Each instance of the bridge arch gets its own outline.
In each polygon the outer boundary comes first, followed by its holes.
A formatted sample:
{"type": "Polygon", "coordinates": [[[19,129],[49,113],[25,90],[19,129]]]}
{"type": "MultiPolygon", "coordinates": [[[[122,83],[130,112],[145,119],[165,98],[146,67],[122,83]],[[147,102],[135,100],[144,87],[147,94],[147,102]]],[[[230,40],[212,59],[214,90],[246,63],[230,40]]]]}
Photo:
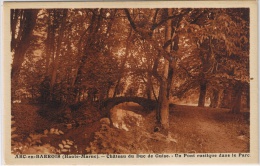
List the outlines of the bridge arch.
{"type": "Polygon", "coordinates": [[[111,109],[115,106],[122,103],[127,102],[131,102],[136,103],[143,107],[144,109],[144,111],[148,112],[154,110],[157,106],[157,102],[154,100],[152,100],[140,97],[116,97],[114,98],[110,98],[103,101],[101,105],[101,109],[104,110],[109,111],[111,109]]]}

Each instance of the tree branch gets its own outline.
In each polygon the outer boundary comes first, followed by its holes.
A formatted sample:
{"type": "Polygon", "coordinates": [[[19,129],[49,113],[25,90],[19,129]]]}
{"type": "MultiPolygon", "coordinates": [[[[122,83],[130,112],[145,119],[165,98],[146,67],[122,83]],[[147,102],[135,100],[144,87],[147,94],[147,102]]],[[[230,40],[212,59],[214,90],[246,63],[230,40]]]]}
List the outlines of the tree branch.
{"type": "Polygon", "coordinates": [[[192,76],[190,72],[184,67],[180,64],[179,63],[180,68],[184,70],[186,72],[189,77],[194,78],[194,76],[192,76]]]}
{"type": "Polygon", "coordinates": [[[154,30],[159,26],[166,22],[170,19],[177,17],[175,16],[170,16],[162,20],[158,23],[156,25],[156,23],[152,25],[151,30],[152,32],[154,30]]]}
{"type": "MultiPolygon", "coordinates": [[[[150,31],[148,29],[148,31],[146,30],[137,28],[137,27],[132,18],[128,10],[129,9],[124,9],[126,15],[131,26],[134,30],[138,34],[150,44],[156,49],[159,50],[163,57],[169,61],[170,62],[170,66],[175,67],[175,64],[173,62],[173,56],[163,48],[159,46],[158,46],[157,42],[153,41],[150,35],[149,36],[150,31]]],[[[176,51],[173,50],[172,52],[176,54],[176,51]]]]}
{"type": "Polygon", "coordinates": [[[137,29],[135,24],[128,10],[129,9],[124,9],[126,15],[129,21],[131,26],[134,30],[135,31],[137,31],[137,29]]]}

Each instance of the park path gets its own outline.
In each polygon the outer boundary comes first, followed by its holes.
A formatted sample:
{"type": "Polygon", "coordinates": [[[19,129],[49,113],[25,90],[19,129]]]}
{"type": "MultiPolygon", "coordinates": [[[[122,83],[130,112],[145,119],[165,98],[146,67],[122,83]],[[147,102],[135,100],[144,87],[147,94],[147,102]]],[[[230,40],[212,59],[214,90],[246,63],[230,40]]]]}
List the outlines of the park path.
{"type": "MultiPolygon", "coordinates": [[[[249,139],[246,134],[247,124],[244,124],[242,120],[240,115],[233,115],[226,112],[228,111],[218,110],[210,110],[204,109],[206,108],[201,109],[197,107],[190,107],[182,109],[177,108],[177,113],[179,121],[181,124],[184,132],[196,135],[197,138],[201,138],[199,143],[203,146],[203,151],[213,153],[230,153],[249,152],[249,139]]],[[[174,117],[174,112],[172,113],[174,117]]],[[[178,122],[175,123],[178,124],[178,122]]]]}
{"type": "Polygon", "coordinates": [[[215,122],[215,123],[209,120],[204,120],[206,121],[197,121],[198,129],[199,132],[207,137],[207,141],[205,143],[207,149],[211,149],[211,152],[216,153],[233,153],[244,152],[247,148],[247,144],[245,144],[246,140],[239,139],[240,137],[236,135],[232,135],[233,131],[232,131],[227,127],[223,127],[223,125],[221,125],[215,122]]]}

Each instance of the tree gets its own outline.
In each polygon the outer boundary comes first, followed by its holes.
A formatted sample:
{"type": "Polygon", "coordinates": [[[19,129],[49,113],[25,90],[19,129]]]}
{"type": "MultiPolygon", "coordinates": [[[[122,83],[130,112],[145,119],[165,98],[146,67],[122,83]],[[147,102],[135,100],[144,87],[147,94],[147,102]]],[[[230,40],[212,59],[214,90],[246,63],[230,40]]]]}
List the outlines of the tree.
{"type": "Polygon", "coordinates": [[[11,77],[12,79],[16,77],[18,77],[19,72],[25,57],[26,52],[30,46],[30,43],[33,37],[33,32],[37,19],[37,15],[39,11],[40,10],[34,9],[35,10],[27,9],[12,9],[11,12],[11,51],[14,53],[12,66],[11,77]]]}
{"type": "MultiPolygon", "coordinates": [[[[54,21],[54,26],[58,28],[58,37],[56,41],[56,45],[55,52],[53,50],[52,59],[53,59],[52,66],[53,69],[52,70],[50,83],[50,87],[51,101],[53,96],[54,90],[54,86],[56,82],[57,75],[57,71],[59,67],[60,63],[61,49],[62,51],[61,46],[62,42],[66,25],[67,11],[68,13],[67,9],[64,9],[60,12],[54,11],[54,18],[53,23],[54,21]],[[58,21],[61,20],[61,22],[58,21]]],[[[55,29],[54,30],[55,32],[55,29]]]]}
{"type": "MultiPolygon", "coordinates": [[[[160,85],[159,103],[160,111],[160,122],[164,130],[165,128],[166,132],[169,128],[169,98],[167,94],[168,86],[171,86],[168,84],[169,62],[169,61],[165,59],[164,64],[163,79],[160,85]]],[[[171,40],[172,36],[171,37],[172,31],[172,21],[170,20],[168,20],[166,26],[165,39],[166,41],[171,40]]],[[[172,9],[168,9],[167,11],[168,17],[171,16],[172,13],[172,9]]],[[[170,44],[166,49],[167,52],[171,52],[171,49],[170,44]]]]}
{"type": "MultiPolygon", "coordinates": [[[[161,124],[163,124],[163,128],[167,130],[168,122],[165,122],[168,116],[166,112],[170,110],[162,111],[167,109],[167,105],[171,87],[172,82],[173,70],[175,68],[176,62],[175,57],[176,59],[176,53],[178,49],[178,39],[179,41],[178,35],[176,32],[184,15],[188,14],[190,11],[190,9],[178,10],[180,9],[172,10],[168,13],[167,9],[159,10],[154,10],[154,12],[150,12],[150,16],[146,17],[145,18],[145,14],[141,14],[143,19],[141,24],[137,21],[133,20],[130,13],[128,9],[124,9],[126,16],[128,19],[130,24],[133,29],[139,36],[142,40],[146,40],[151,46],[159,52],[158,57],[162,56],[165,60],[163,72],[162,74],[158,74],[157,69],[158,65],[154,65],[153,70],[151,73],[159,80],[160,84],[160,91],[158,99],[160,107],[158,108],[158,112],[164,112],[163,114],[164,118],[160,117],[161,115],[157,117],[161,124]],[[156,28],[160,28],[168,35],[165,41],[160,45],[153,38],[156,33],[154,33],[156,28]],[[160,27],[168,23],[167,29],[160,27]],[[160,16],[160,19],[157,18],[160,16]],[[169,30],[169,32],[166,31],[169,30]]],[[[159,59],[155,61],[154,60],[155,64],[159,62],[159,59]]],[[[140,9],[139,10],[140,13],[140,9]]],[[[134,10],[133,11],[134,14],[134,10]]]]}
{"type": "MultiPolygon", "coordinates": [[[[181,66],[186,66],[185,63],[194,64],[190,60],[195,61],[200,65],[195,65],[191,68],[184,67],[188,74],[198,78],[200,89],[199,106],[204,106],[205,101],[206,91],[211,89],[216,103],[219,98],[215,88],[220,89],[234,81],[235,76],[234,69],[238,67],[242,71],[244,76],[248,75],[248,70],[245,64],[240,60],[247,61],[248,57],[247,45],[248,37],[247,21],[243,21],[239,15],[235,16],[230,15],[232,9],[205,9],[201,16],[196,21],[188,22],[183,22],[183,27],[188,35],[184,34],[185,38],[189,41],[190,40],[196,43],[196,47],[190,47],[194,50],[193,52],[198,58],[187,60],[184,64],[181,66]],[[243,45],[244,48],[240,47],[243,45]]],[[[192,57],[190,54],[188,57],[192,57]]],[[[196,83],[191,81],[190,83],[196,83]]],[[[236,84],[232,84],[232,86],[236,84]]]]}

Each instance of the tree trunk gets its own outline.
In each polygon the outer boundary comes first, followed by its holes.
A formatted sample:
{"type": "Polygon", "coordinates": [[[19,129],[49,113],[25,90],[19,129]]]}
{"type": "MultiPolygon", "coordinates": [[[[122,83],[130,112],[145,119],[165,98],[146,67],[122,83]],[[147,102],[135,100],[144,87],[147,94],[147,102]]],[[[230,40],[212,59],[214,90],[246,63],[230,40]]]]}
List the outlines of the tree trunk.
{"type": "Polygon", "coordinates": [[[232,103],[231,112],[234,113],[239,113],[241,108],[241,104],[242,90],[242,85],[239,81],[238,83],[236,83],[234,90],[234,95],[232,99],[232,103]]]}
{"type": "Polygon", "coordinates": [[[206,92],[207,84],[206,80],[202,80],[200,84],[200,92],[198,106],[200,107],[204,107],[205,106],[205,102],[206,92]]]}
{"type": "Polygon", "coordinates": [[[63,14],[62,21],[60,27],[60,31],[58,35],[57,47],[56,48],[56,53],[53,64],[53,69],[51,77],[50,90],[51,100],[53,100],[54,86],[54,85],[56,81],[57,73],[59,66],[60,57],[61,49],[61,45],[65,29],[66,26],[65,25],[66,20],[67,16],[67,9],[65,9],[63,10],[63,14]]]}
{"type": "Polygon", "coordinates": [[[149,72],[148,74],[147,83],[146,94],[147,92],[147,97],[150,101],[152,94],[151,95],[152,92],[152,76],[149,72]]]}
{"type": "Polygon", "coordinates": [[[121,80],[121,76],[118,80],[114,89],[113,98],[115,98],[117,94],[118,88],[121,80]]]}
{"type": "Polygon", "coordinates": [[[160,124],[161,118],[161,109],[162,97],[162,93],[161,95],[162,91],[162,86],[160,85],[159,93],[158,98],[158,106],[156,110],[156,119],[158,124],[160,124]]]}
{"type": "Polygon", "coordinates": [[[228,89],[224,89],[223,91],[220,107],[223,108],[231,108],[231,101],[232,93],[232,89],[229,87],[228,89]]]}
{"type": "Polygon", "coordinates": [[[16,17],[19,17],[17,12],[12,12],[14,15],[11,21],[12,28],[12,40],[11,42],[12,50],[14,50],[14,56],[12,66],[11,74],[11,78],[18,77],[19,72],[25,57],[25,55],[29,47],[30,47],[30,43],[33,35],[33,30],[35,26],[37,18],[37,13],[38,15],[39,10],[21,10],[20,13],[20,17],[24,19],[18,23],[16,17]],[[15,40],[16,28],[17,24],[19,24],[19,30],[17,38],[15,40]]]}
{"type": "Polygon", "coordinates": [[[171,67],[169,67],[168,75],[167,84],[167,96],[168,100],[170,97],[170,93],[171,87],[173,76],[173,68],[171,67]]]}
{"type": "MultiPolygon", "coordinates": [[[[164,67],[163,78],[161,82],[160,89],[160,94],[161,96],[159,101],[160,113],[160,123],[162,127],[162,129],[166,131],[166,133],[168,133],[169,125],[169,100],[167,96],[168,84],[169,65],[169,61],[166,59],[164,59],[164,67]]],[[[172,29],[171,24],[172,26],[172,19],[168,20],[166,26],[166,30],[165,41],[167,41],[171,39],[171,33],[172,29]]],[[[168,16],[172,15],[172,9],[168,9],[168,16]]],[[[171,50],[170,44],[166,49],[167,52],[170,52],[171,50]]]]}
{"type": "MultiPolygon", "coordinates": [[[[161,124],[163,129],[168,130],[169,126],[169,104],[167,96],[167,81],[162,81],[161,86],[161,95],[160,112],[160,124],[161,124]]],[[[169,65],[167,62],[166,65],[169,65]]]]}
{"type": "MultiPolygon", "coordinates": [[[[167,94],[168,99],[170,96],[170,94],[172,82],[174,72],[174,68],[176,64],[175,62],[174,65],[170,67],[169,68],[168,77],[168,81],[167,94]]],[[[173,40],[174,42],[174,46],[173,44],[172,49],[176,52],[177,52],[179,48],[178,43],[179,45],[179,36],[177,35],[176,34],[173,40]]]]}
{"type": "Polygon", "coordinates": [[[219,91],[215,89],[213,89],[213,93],[211,97],[211,100],[210,107],[214,108],[218,108],[219,106],[219,91]]]}
{"type": "Polygon", "coordinates": [[[47,32],[46,47],[46,51],[45,56],[46,54],[45,61],[46,59],[45,64],[45,76],[48,76],[49,74],[50,57],[50,56],[54,50],[53,48],[54,42],[54,36],[55,36],[54,32],[53,25],[51,25],[51,13],[49,10],[48,26],[47,32]]]}

